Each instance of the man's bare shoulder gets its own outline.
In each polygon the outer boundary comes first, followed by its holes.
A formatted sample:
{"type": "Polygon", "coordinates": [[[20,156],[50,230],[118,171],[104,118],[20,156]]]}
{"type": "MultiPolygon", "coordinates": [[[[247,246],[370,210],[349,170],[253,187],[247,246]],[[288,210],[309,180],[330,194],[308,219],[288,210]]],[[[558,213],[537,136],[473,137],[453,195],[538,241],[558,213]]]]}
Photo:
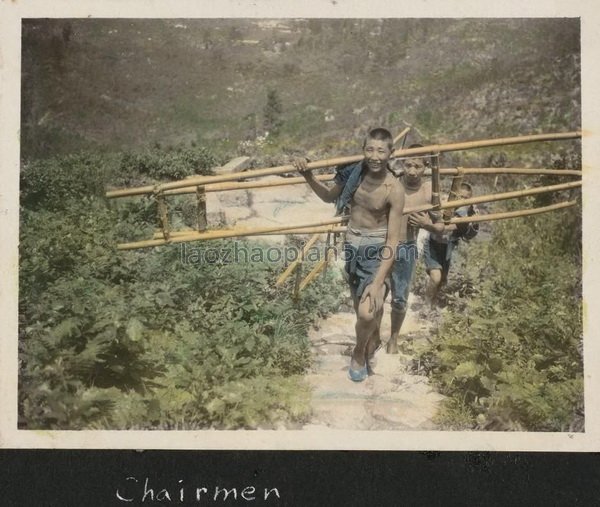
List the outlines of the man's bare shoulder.
{"type": "Polygon", "coordinates": [[[432,180],[429,178],[425,178],[427,179],[423,179],[422,184],[422,188],[426,191],[431,192],[432,186],[432,180]]]}
{"type": "Polygon", "coordinates": [[[403,184],[398,178],[391,174],[389,174],[387,178],[386,183],[391,185],[391,190],[388,195],[388,200],[391,202],[398,202],[399,198],[403,202],[405,194],[405,189],[403,184]]]}
{"type": "Polygon", "coordinates": [[[431,198],[432,190],[432,183],[430,179],[423,180],[423,181],[417,193],[418,195],[417,199],[421,201],[425,201],[429,202],[431,198]]]}

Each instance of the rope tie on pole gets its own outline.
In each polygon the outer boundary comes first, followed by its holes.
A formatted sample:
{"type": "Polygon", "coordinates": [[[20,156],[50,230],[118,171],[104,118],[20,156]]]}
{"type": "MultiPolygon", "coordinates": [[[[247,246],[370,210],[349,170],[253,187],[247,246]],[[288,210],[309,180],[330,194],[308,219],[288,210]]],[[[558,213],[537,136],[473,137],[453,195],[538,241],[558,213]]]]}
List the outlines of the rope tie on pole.
{"type": "Polygon", "coordinates": [[[159,224],[162,231],[163,235],[165,241],[170,241],[170,230],[168,218],[168,211],[165,196],[159,192],[156,196],[158,211],[159,224]]]}
{"type": "MultiPolygon", "coordinates": [[[[457,169],[457,175],[453,177],[450,191],[448,197],[448,202],[454,201],[459,198],[460,185],[461,186],[464,176],[464,171],[459,166],[457,169]]],[[[452,217],[456,208],[449,208],[443,212],[443,221],[447,224],[452,217]]]]}
{"type": "Polygon", "coordinates": [[[200,232],[207,230],[207,219],[206,198],[206,194],[205,187],[201,185],[196,186],[197,206],[197,230],[200,232]]]}

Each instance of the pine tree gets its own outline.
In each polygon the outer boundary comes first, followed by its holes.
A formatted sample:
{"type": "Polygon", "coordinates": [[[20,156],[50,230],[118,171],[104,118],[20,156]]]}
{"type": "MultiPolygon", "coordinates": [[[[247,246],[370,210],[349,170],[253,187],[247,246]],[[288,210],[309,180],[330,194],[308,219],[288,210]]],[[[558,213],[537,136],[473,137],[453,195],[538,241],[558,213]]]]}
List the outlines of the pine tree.
{"type": "Polygon", "coordinates": [[[270,89],[267,94],[267,102],[263,110],[264,118],[264,123],[263,125],[266,131],[272,134],[276,134],[279,130],[283,123],[281,116],[282,114],[282,105],[276,90],[270,89]]]}

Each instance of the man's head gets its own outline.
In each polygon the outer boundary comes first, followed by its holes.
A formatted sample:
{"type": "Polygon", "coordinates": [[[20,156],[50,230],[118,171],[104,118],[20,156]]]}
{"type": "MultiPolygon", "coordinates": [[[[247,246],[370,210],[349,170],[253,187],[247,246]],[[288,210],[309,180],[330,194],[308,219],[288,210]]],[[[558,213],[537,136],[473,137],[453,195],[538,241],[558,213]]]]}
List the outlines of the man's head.
{"type": "Polygon", "coordinates": [[[388,161],[393,152],[393,138],[391,134],[387,129],[381,128],[375,128],[368,133],[363,144],[363,153],[368,167],[370,171],[375,173],[386,170],[388,161]]]}
{"type": "Polygon", "coordinates": [[[468,199],[472,197],[473,193],[471,185],[467,183],[463,182],[460,186],[458,198],[461,199],[468,199]]]}
{"type": "MultiPolygon", "coordinates": [[[[414,184],[419,183],[424,173],[426,168],[430,166],[430,157],[426,155],[422,156],[408,157],[402,160],[402,164],[404,171],[404,179],[410,184],[414,184]]],[[[424,147],[420,144],[411,144],[408,149],[424,147]]]]}
{"type": "Polygon", "coordinates": [[[394,150],[393,149],[393,144],[394,144],[392,135],[390,131],[384,128],[374,128],[369,131],[365,138],[363,145],[363,149],[365,148],[369,140],[375,140],[384,141],[387,145],[390,151],[394,150]]]}

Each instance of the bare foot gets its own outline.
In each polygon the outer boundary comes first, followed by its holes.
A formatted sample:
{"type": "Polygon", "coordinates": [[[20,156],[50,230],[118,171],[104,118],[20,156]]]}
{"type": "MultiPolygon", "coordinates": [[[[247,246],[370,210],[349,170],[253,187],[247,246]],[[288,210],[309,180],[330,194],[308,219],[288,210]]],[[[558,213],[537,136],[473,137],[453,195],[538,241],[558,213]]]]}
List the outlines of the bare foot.
{"type": "Polygon", "coordinates": [[[360,369],[365,368],[366,363],[364,361],[363,364],[361,364],[353,357],[352,356],[350,364],[350,368],[357,370],[360,369]]]}
{"type": "Polygon", "coordinates": [[[387,342],[386,347],[386,353],[389,354],[398,354],[398,349],[397,340],[393,339],[391,339],[387,342]]]}

